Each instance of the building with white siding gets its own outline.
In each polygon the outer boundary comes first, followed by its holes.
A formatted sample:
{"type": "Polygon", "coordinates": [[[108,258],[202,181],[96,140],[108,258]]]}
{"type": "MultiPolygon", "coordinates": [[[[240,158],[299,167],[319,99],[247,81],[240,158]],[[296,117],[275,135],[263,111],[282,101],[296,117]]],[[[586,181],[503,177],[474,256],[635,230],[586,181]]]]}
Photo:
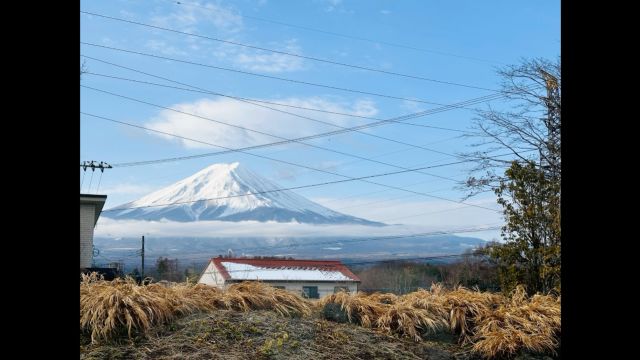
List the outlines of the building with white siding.
{"type": "Polygon", "coordinates": [[[108,195],[80,194],[80,269],[92,267],[93,257],[93,241],[94,229],[108,195]]]}
{"type": "Polygon", "coordinates": [[[228,258],[212,258],[200,277],[198,282],[223,289],[234,283],[245,281],[260,281],[270,285],[300,294],[308,298],[319,298],[343,290],[351,292],[357,292],[360,279],[338,260],[296,260],[274,259],[228,258]]]}

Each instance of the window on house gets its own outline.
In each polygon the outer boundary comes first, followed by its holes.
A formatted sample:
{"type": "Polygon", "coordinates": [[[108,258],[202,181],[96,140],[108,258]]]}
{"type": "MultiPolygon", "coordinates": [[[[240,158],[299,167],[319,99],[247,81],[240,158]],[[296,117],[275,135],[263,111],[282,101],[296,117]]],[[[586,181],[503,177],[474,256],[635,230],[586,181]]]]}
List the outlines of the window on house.
{"type": "Polygon", "coordinates": [[[303,286],[303,297],[313,299],[317,299],[319,298],[318,287],[316,286],[303,286]]]}
{"type": "Polygon", "coordinates": [[[349,292],[349,288],[346,286],[335,286],[334,289],[334,293],[337,293],[343,291],[348,293],[349,292]]]}

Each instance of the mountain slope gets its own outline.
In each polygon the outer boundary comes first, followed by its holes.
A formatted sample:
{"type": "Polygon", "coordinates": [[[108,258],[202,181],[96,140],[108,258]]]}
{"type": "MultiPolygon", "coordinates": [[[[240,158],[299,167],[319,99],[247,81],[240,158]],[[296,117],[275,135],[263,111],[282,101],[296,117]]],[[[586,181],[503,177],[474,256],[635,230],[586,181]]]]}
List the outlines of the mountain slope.
{"type": "Polygon", "coordinates": [[[249,220],[260,221],[293,222],[319,224],[355,224],[380,226],[385,224],[370,221],[336,212],[296,194],[291,191],[273,191],[282,188],[234,162],[230,164],[214,164],[189,177],[134,201],[116,207],[111,211],[103,212],[102,216],[117,219],[159,220],[164,219],[184,222],[208,220],[233,221],[242,221],[249,220]]]}

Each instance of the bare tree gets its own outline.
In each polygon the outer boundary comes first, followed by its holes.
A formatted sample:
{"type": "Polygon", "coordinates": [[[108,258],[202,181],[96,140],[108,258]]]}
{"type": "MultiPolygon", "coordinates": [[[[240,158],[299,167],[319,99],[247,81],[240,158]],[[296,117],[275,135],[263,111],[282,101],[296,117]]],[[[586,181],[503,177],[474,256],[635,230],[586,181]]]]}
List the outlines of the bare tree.
{"type": "Polygon", "coordinates": [[[473,145],[481,149],[463,155],[477,164],[471,171],[471,175],[462,186],[468,189],[468,197],[487,191],[493,191],[498,197],[498,203],[503,206],[506,223],[502,230],[503,244],[495,244],[485,250],[498,266],[502,288],[507,291],[518,284],[525,284],[530,292],[541,291],[546,292],[560,287],[560,245],[561,131],[561,78],[560,57],[554,62],[542,59],[524,60],[520,65],[507,67],[499,72],[503,80],[501,91],[511,106],[511,110],[501,112],[491,109],[480,113],[475,122],[481,141],[473,145]],[[511,158],[500,158],[495,155],[496,151],[506,152],[511,158]]]}
{"type": "Polygon", "coordinates": [[[498,71],[502,79],[501,92],[511,106],[510,110],[498,111],[491,107],[486,111],[481,111],[473,123],[476,131],[480,139],[471,146],[480,149],[460,155],[478,164],[471,170],[470,177],[461,186],[468,191],[467,198],[482,192],[495,190],[504,178],[502,174],[506,168],[510,166],[513,160],[521,162],[532,162],[538,165],[546,176],[559,179],[561,174],[561,158],[560,154],[561,142],[560,130],[561,118],[561,76],[560,57],[554,62],[544,59],[523,60],[520,65],[507,67],[498,71]],[[512,155],[511,159],[495,155],[503,155],[505,152],[512,155]]]}

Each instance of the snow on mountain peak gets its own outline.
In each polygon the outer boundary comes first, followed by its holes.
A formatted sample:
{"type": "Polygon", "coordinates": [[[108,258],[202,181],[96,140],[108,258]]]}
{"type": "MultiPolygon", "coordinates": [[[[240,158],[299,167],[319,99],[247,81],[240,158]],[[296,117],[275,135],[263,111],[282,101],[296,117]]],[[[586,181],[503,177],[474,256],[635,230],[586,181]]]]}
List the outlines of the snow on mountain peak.
{"type": "Polygon", "coordinates": [[[281,187],[254,173],[237,162],[227,164],[223,163],[211,165],[184,179],[132,202],[114,208],[123,210],[106,213],[107,217],[134,219],[157,220],[164,218],[179,221],[218,220],[235,221],[249,220],[289,222],[294,221],[312,223],[358,223],[376,225],[380,224],[338,213],[287,190],[277,191],[281,187]]]}

